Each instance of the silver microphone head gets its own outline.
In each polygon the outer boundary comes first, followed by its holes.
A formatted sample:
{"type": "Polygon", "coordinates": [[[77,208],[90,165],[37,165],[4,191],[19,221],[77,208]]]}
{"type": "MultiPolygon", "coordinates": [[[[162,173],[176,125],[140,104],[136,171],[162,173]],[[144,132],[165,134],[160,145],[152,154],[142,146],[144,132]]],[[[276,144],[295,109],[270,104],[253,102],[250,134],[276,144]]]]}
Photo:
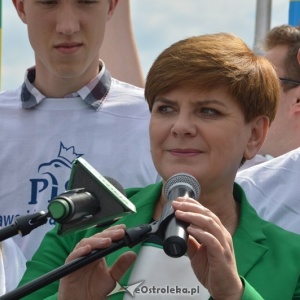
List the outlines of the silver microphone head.
{"type": "MultiPolygon", "coordinates": [[[[189,188],[190,190],[193,194],[193,199],[199,199],[201,190],[200,185],[196,178],[189,174],[185,173],[179,173],[172,176],[166,181],[164,189],[164,194],[167,200],[175,200],[173,199],[169,199],[170,197],[170,192],[171,194],[175,187],[178,192],[182,186],[184,189],[189,188]]],[[[185,196],[179,194],[176,196],[185,196]]]]}
{"type": "Polygon", "coordinates": [[[167,200],[162,213],[162,220],[168,220],[168,222],[165,226],[164,233],[164,241],[163,248],[166,254],[172,257],[179,257],[185,254],[187,250],[187,241],[188,235],[186,229],[187,225],[186,223],[175,218],[174,213],[172,206],[172,201],[179,197],[190,197],[196,200],[198,200],[200,196],[200,185],[196,179],[192,176],[188,174],[184,173],[178,173],[169,178],[166,182],[164,189],[164,194],[167,200]]]}

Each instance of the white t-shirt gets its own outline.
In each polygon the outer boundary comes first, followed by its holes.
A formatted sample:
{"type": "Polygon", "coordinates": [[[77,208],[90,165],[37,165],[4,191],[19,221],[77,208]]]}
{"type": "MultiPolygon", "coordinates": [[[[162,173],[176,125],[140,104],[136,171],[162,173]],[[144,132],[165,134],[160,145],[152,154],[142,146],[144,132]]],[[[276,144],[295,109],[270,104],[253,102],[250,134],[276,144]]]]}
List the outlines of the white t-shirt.
{"type": "Polygon", "coordinates": [[[250,160],[246,160],[244,164],[239,168],[238,172],[239,172],[248,168],[259,164],[267,161],[274,158],[272,156],[268,155],[257,154],[250,160]]]}
{"type": "Polygon", "coordinates": [[[238,173],[235,181],[241,185],[245,192],[249,201],[261,217],[278,225],[287,230],[300,234],[300,147],[281,156],[272,159],[266,162],[239,172],[238,173]]]}
{"type": "MultiPolygon", "coordinates": [[[[46,99],[32,109],[21,109],[20,90],[4,92],[0,94],[0,143],[1,147],[0,156],[1,175],[0,184],[0,226],[5,227],[13,223],[16,216],[30,214],[42,211],[47,211],[49,201],[66,190],[73,160],[81,156],[103,176],[110,176],[119,182],[124,188],[145,186],[160,180],[151,159],[148,131],[150,115],[147,103],[143,95],[143,89],[112,79],[111,87],[101,106],[96,110],[80,98],[46,99]]],[[[39,227],[24,237],[18,235],[13,237],[28,260],[36,250],[46,232],[54,225],[49,219],[47,224],[39,227]]]]}
{"type": "Polygon", "coordinates": [[[209,299],[210,295],[207,289],[203,287],[193,272],[189,258],[186,256],[182,256],[178,258],[173,258],[166,255],[161,246],[150,243],[146,243],[142,246],[130,276],[128,285],[125,289],[124,300],[128,300],[133,298],[139,300],[167,299],[170,300],[176,299],[185,300],[192,299],[205,300],[209,299]]]}

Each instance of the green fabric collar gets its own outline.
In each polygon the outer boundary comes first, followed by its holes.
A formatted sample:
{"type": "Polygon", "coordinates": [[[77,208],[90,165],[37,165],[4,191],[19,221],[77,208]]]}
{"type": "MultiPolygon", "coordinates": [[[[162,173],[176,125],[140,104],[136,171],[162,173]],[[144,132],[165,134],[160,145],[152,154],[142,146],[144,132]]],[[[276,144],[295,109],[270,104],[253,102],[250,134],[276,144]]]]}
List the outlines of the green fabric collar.
{"type": "Polygon", "coordinates": [[[252,206],[248,202],[245,194],[243,190],[239,185],[235,183],[234,186],[234,197],[236,201],[240,203],[240,217],[239,224],[233,236],[233,241],[238,271],[241,276],[246,276],[251,267],[255,265],[258,260],[268,251],[268,248],[262,244],[262,241],[267,239],[263,231],[263,220],[258,217],[256,212],[252,206]]]}

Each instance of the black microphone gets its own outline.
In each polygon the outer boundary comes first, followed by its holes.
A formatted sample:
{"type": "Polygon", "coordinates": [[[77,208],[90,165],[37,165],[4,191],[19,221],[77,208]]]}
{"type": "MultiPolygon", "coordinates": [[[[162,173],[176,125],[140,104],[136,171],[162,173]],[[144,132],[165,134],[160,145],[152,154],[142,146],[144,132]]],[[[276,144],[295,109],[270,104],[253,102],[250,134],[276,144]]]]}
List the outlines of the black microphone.
{"type": "MultiPolygon", "coordinates": [[[[76,189],[68,190],[52,199],[52,200],[48,206],[48,212],[53,219],[59,223],[64,223],[77,220],[83,218],[88,218],[94,215],[99,212],[101,208],[100,201],[103,195],[101,189],[97,190],[98,197],[97,197],[86,190],[86,188],[78,188],[76,189]]],[[[125,196],[125,191],[119,182],[110,177],[104,176],[105,179],[116,188],[125,196]]]]}
{"type": "Polygon", "coordinates": [[[164,236],[164,243],[163,248],[166,254],[171,257],[178,257],[182,256],[186,253],[187,249],[187,239],[188,237],[186,229],[187,225],[186,223],[176,219],[172,205],[172,201],[179,197],[184,197],[186,196],[195,199],[199,199],[200,195],[200,185],[196,179],[192,176],[188,174],[184,173],[178,173],[169,178],[165,183],[164,192],[167,202],[164,207],[162,215],[161,220],[165,220],[166,218],[170,218],[169,222],[166,226],[164,236]]]}
{"type": "Polygon", "coordinates": [[[58,231],[59,235],[85,229],[96,226],[106,226],[115,222],[125,214],[129,213],[136,212],[135,206],[126,198],[124,189],[119,182],[112,178],[103,176],[99,173],[81,157],[73,162],[70,178],[67,191],[54,198],[48,205],[48,215],[52,217],[59,224],[58,231]]]}
{"type": "Polygon", "coordinates": [[[86,218],[95,214],[100,211],[100,203],[95,196],[90,193],[84,188],[79,188],[77,189],[69,190],[59,195],[52,200],[48,206],[48,211],[50,215],[56,222],[61,223],[69,222],[83,218],[86,218]]]}

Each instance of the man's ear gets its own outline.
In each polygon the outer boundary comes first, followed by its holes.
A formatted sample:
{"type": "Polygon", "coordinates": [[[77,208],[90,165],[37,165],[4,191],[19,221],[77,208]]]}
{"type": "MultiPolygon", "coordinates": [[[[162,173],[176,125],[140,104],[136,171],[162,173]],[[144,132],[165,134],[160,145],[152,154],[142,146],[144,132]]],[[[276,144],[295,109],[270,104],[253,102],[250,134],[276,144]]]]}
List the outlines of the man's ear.
{"type": "Polygon", "coordinates": [[[119,1],[120,0],[110,0],[109,10],[108,13],[107,17],[107,21],[109,21],[113,15],[119,1]]]}
{"type": "Polygon", "coordinates": [[[24,7],[24,0],[12,0],[13,3],[18,14],[20,18],[23,22],[24,23],[26,24],[26,15],[24,7]]]}
{"type": "MultiPolygon", "coordinates": [[[[297,89],[298,89],[297,92],[298,98],[296,102],[297,106],[300,106],[300,86],[298,86],[297,89]]],[[[297,58],[299,66],[300,68],[300,48],[298,51],[297,58]]],[[[299,111],[298,109],[297,111],[299,111]]]]}
{"type": "Polygon", "coordinates": [[[267,116],[258,116],[256,119],[251,122],[251,134],[248,141],[247,146],[244,152],[244,156],[243,157],[247,160],[252,159],[257,153],[262,146],[265,140],[268,131],[269,125],[269,120],[267,116]]]}
{"type": "Polygon", "coordinates": [[[296,93],[292,104],[290,108],[291,115],[292,114],[299,114],[300,112],[300,85],[296,87],[295,88],[295,93],[296,93]]]}

